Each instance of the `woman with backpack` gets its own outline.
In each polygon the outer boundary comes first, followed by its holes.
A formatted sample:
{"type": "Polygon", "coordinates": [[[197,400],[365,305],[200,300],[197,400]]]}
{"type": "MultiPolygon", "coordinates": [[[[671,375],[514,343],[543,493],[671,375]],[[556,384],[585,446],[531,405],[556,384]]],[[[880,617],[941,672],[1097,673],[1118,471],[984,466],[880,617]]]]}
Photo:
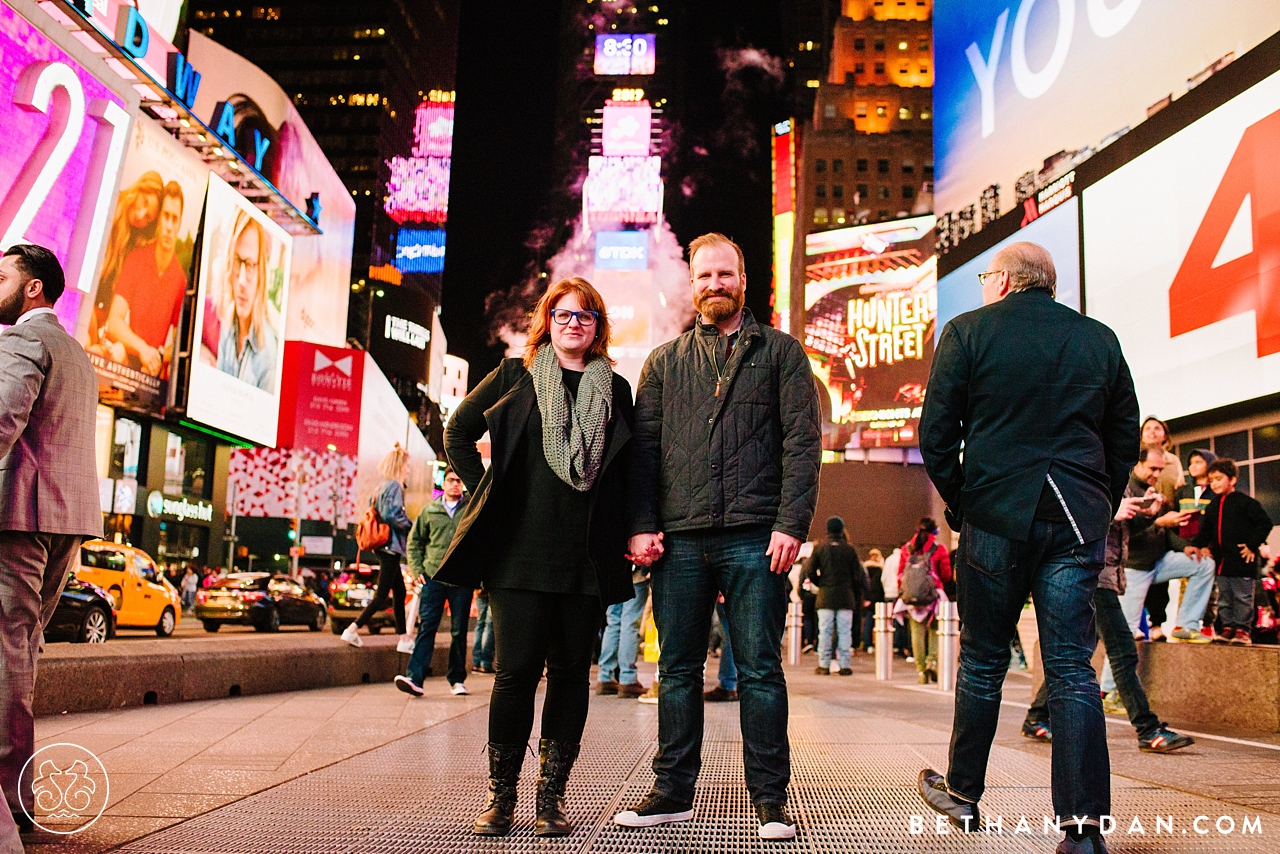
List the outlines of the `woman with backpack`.
{"type": "Polygon", "coordinates": [[[920,684],[926,684],[932,679],[936,681],[936,630],[934,620],[938,601],[947,601],[943,586],[951,580],[952,574],[948,550],[938,539],[938,527],[931,518],[921,518],[917,526],[915,536],[902,547],[898,571],[899,600],[894,614],[904,613],[907,618],[911,636],[913,654],[920,684]]]}
{"type": "Polygon", "coordinates": [[[354,646],[363,646],[357,630],[369,623],[374,615],[387,606],[387,595],[391,595],[397,634],[404,635],[406,630],[405,617],[406,588],[400,564],[405,555],[406,536],[413,523],[406,512],[403,482],[408,477],[410,458],[406,450],[397,444],[380,462],[378,470],[383,479],[376,496],[371,502],[378,521],[387,528],[386,540],[377,550],[380,567],[378,583],[375,595],[355,622],[348,625],[341,635],[342,640],[354,646]]]}

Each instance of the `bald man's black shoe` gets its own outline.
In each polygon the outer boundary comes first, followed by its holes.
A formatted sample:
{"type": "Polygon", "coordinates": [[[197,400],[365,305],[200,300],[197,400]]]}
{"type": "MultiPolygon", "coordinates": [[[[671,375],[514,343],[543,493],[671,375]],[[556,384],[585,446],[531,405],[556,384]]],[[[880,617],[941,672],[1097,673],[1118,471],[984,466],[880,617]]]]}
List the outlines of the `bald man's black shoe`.
{"type": "Polygon", "coordinates": [[[980,818],[977,804],[955,798],[948,792],[944,777],[931,769],[925,769],[920,772],[918,780],[918,787],[921,795],[927,804],[935,811],[947,817],[952,825],[966,832],[977,832],[980,828],[980,818]]]}

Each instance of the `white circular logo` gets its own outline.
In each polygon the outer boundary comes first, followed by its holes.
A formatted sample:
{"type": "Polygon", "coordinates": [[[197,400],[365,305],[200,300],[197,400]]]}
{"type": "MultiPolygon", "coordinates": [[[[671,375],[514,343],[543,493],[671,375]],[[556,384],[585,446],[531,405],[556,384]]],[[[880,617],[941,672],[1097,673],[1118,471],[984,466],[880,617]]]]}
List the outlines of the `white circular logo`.
{"type": "Polygon", "coordinates": [[[105,811],[109,798],[109,782],[105,767],[95,754],[83,747],[70,743],[56,743],[39,749],[24,766],[20,780],[30,780],[32,809],[28,807],[27,798],[21,798],[24,813],[39,828],[53,834],[70,835],[83,831],[97,821],[105,811]]]}

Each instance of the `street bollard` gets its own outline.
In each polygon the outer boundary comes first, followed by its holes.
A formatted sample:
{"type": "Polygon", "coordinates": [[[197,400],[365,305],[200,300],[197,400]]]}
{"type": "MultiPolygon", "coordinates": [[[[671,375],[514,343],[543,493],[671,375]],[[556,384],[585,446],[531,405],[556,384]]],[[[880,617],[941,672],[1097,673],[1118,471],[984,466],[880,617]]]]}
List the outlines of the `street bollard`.
{"type": "Polygon", "coordinates": [[[803,617],[802,604],[798,602],[790,602],[788,610],[787,620],[788,636],[788,662],[792,665],[799,665],[801,658],[801,652],[803,617]]]}
{"type": "Polygon", "coordinates": [[[941,602],[937,610],[938,629],[937,678],[937,686],[940,691],[949,692],[955,689],[958,671],[960,639],[960,631],[957,605],[953,602],[941,602]]]}
{"type": "Polygon", "coordinates": [[[886,681],[892,679],[893,647],[892,603],[881,602],[875,604],[873,636],[873,642],[875,650],[876,677],[877,681],[886,681]]]}

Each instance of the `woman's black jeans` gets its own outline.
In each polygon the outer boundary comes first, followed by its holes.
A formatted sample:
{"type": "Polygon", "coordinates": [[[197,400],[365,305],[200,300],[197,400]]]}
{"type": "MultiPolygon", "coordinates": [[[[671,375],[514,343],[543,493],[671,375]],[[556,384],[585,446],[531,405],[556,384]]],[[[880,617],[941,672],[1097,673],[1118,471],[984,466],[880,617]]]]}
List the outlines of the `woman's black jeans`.
{"type": "Polygon", "coordinates": [[[489,742],[504,745],[527,744],[532,731],[535,696],[545,663],[547,680],[546,695],[542,713],[541,737],[569,744],[580,744],[587,716],[590,694],[590,671],[595,641],[601,624],[602,612],[598,596],[541,592],[515,589],[492,589],[488,592],[495,643],[495,681],[490,703],[489,742]]]}
{"type": "Polygon", "coordinates": [[[405,613],[406,588],[400,566],[401,555],[382,549],[379,553],[380,563],[380,573],[375,595],[358,618],[355,625],[359,628],[367,625],[376,613],[385,608],[387,596],[391,594],[397,634],[404,634],[406,630],[405,613]]]}

